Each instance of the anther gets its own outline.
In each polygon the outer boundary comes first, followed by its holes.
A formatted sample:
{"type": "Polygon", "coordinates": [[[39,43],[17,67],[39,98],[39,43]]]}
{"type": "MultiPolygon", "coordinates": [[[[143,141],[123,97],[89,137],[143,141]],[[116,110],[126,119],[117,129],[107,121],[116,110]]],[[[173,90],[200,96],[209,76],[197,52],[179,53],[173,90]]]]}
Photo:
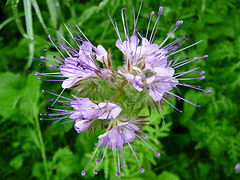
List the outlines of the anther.
{"type": "Polygon", "coordinates": [[[201,71],[200,74],[201,75],[205,74],[205,71],[201,71]]]}
{"type": "Polygon", "coordinates": [[[145,169],[144,168],[140,168],[140,172],[143,173],[145,172],[145,169]]]}
{"type": "Polygon", "coordinates": [[[150,16],[155,16],[153,15],[155,14],[153,10],[150,14],[150,16]]]}
{"type": "Polygon", "coordinates": [[[184,21],[180,20],[176,22],[176,26],[179,27],[184,23],[182,22],[184,21]]]}
{"type": "Polygon", "coordinates": [[[142,135],[143,139],[148,139],[148,136],[143,135],[143,137],[142,135]]]}
{"type": "Polygon", "coordinates": [[[86,172],[84,171],[82,171],[81,174],[83,176],[85,176],[86,172]]]}
{"type": "Polygon", "coordinates": [[[205,92],[206,94],[210,94],[211,92],[211,90],[206,90],[205,92]]]}
{"type": "Polygon", "coordinates": [[[203,80],[207,77],[203,76],[202,76],[198,79],[203,80]]]}
{"type": "Polygon", "coordinates": [[[123,164],[122,163],[121,168],[125,168],[126,166],[127,165],[123,164]]]}
{"type": "Polygon", "coordinates": [[[40,56],[40,59],[48,59],[46,57],[42,56],[40,56]]]}
{"type": "Polygon", "coordinates": [[[161,6],[159,7],[158,16],[162,15],[163,11],[164,8],[161,6]]]}

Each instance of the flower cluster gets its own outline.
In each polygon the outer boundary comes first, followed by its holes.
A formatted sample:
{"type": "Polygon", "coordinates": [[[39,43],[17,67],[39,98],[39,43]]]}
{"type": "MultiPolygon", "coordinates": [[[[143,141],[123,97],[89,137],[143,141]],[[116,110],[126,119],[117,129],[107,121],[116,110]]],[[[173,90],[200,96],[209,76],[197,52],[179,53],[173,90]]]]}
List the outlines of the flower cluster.
{"type": "Polygon", "coordinates": [[[58,51],[60,55],[58,56],[46,51],[52,58],[42,56],[39,60],[50,65],[45,67],[49,68],[53,72],[47,73],[34,73],[37,75],[51,77],[54,79],[39,79],[47,81],[62,81],[62,91],[59,95],[51,92],[43,91],[56,96],[52,106],[57,102],[63,104],[60,109],[49,107],[55,113],[49,114],[42,114],[44,120],[51,120],[60,121],[65,119],[64,123],[74,123],[74,128],[77,133],[98,128],[103,129],[104,133],[99,136],[97,147],[87,165],[81,173],[81,175],[85,175],[88,167],[98,153],[100,148],[102,149],[101,153],[96,160],[97,166],[93,174],[98,174],[100,166],[105,156],[107,149],[117,149],[118,165],[118,170],[115,176],[121,176],[121,169],[126,166],[122,160],[122,154],[125,146],[129,146],[134,156],[139,167],[140,172],[143,173],[144,169],[141,164],[136,153],[132,147],[132,143],[138,139],[154,152],[155,156],[160,156],[160,153],[156,151],[146,142],[147,136],[144,135],[142,131],[147,121],[140,118],[136,114],[135,119],[124,112],[124,104],[127,99],[120,100],[124,88],[128,87],[135,91],[135,95],[139,96],[140,92],[147,94],[152,104],[160,106],[161,101],[167,103],[178,111],[181,111],[176,107],[170,103],[169,98],[174,98],[182,100],[195,106],[198,106],[172,92],[172,90],[178,86],[183,86],[192,88],[209,93],[211,92],[204,90],[199,87],[182,82],[197,79],[201,80],[205,79],[204,71],[199,71],[199,67],[183,72],[176,72],[177,69],[187,64],[197,60],[207,58],[207,55],[191,58],[184,58],[170,59],[173,55],[202,42],[200,41],[186,47],[180,48],[188,40],[186,36],[173,41],[166,45],[165,44],[173,34],[184,22],[180,20],[176,22],[175,27],[161,44],[157,44],[153,43],[157,31],[160,18],[163,12],[163,7],[159,7],[156,20],[150,33],[152,18],[155,13],[151,11],[147,27],[146,34],[140,34],[137,28],[137,24],[141,7],[141,4],[138,13],[134,19],[133,34],[130,34],[126,16],[126,9],[122,9],[121,13],[124,33],[126,37],[121,37],[117,23],[110,18],[117,35],[116,47],[121,51],[124,57],[124,64],[116,70],[112,67],[112,57],[110,51],[107,51],[102,45],[94,46],[84,34],[79,27],[66,26],[69,33],[71,41],[75,42],[75,47],[59,33],[62,41],[57,40],[51,36],[48,36],[52,44],[58,51]],[[103,80],[115,88],[115,91],[102,99],[100,90],[94,97],[100,97],[94,99],[87,97],[85,92],[91,92],[94,87],[83,88],[86,83],[92,82],[99,86],[98,82],[103,80]],[[67,89],[74,89],[77,95],[72,95],[72,99],[61,95],[67,89]],[[196,77],[186,78],[182,77],[189,74],[195,74],[196,77]],[[76,28],[81,34],[76,33],[76,28]]]}

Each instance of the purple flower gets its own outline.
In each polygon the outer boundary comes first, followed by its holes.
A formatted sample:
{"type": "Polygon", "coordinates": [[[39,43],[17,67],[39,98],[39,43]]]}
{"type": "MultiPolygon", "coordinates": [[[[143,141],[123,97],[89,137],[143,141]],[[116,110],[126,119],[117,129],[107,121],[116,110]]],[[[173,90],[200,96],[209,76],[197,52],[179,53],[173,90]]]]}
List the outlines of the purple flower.
{"type": "MultiPolygon", "coordinates": [[[[67,46],[59,41],[55,40],[52,36],[48,36],[53,46],[58,50],[61,57],[59,57],[48,52],[50,54],[54,57],[53,58],[49,58],[41,56],[39,60],[50,65],[44,67],[58,71],[54,73],[34,73],[35,75],[39,75],[51,77],[58,77],[66,78],[61,80],[51,79],[46,79],[38,78],[46,81],[63,81],[62,88],[66,89],[67,88],[71,88],[77,86],[82,80],[90,78],[112,78],[111,64],[112,65],[111,61],[108,57],[108,53],[107,52],[102,45],[98,45],[97,47],[93,46],[88,39],[81,39],[74,37],[72,37],[75,41],[78,47],[74,48],[61,36],[63,40],[67,42],[67,46]],[[95,59],[102,63],[105,68],[100,68],[96,62],[95,59]]],[[[67,28],[69,31],[68,27],[67,28]]]]}
{"type": "Polygon", "coordinates": [[[183,86],[193,88],[208,93],[209,91],[204,90],[197,86],[180,82],[185,81],[197,79],[201,80],[205,79],[205,76],[201,76],[203,71],[197,71],[199,67],[188,71],[176,73],[176,70],[181,67],[197,60],[207,58],[207,55],[201,57],[187,58],[170,59],[171,56],[191,47],[203,41],[200,41],[188,46],[180,49],[185,42],[187,42],[187,37],[185,36],[174,41],[165,46],[165,44],[170,38],[173,34],[183,23],[183,21],[177,21],[174,29],[170,32],[166,38],[160,45],[153,43],[155,36],[157,32],[157,27],[160,21],[161,16],[164,8],[160,6],[158,14],[157,19],[150,34],[149,28],[151,23],[152,18],[155,14],[151,11],[147,29],[147,31],[145,35],[139,33],[137,29],[137,21],[135,21],[133,33],[132,35],[129,34],[125,11],[127,10],[122,8],[122,16],[124,32],[125,36],[125,40],[122,40],[117,26],[113,23],[115,29],[118,36],[118,40],[116,42],[116,46],[123,54],[126,60],[124,65],[120,67],[118,72],[127,79],[128,83],[132,85],[136,90],[141,91],[146,88],[153,100],[158,102],[163,100],[172,106],[176,109],[170,102],[166,100],[165,96],[172,97],[183,100],[191,104],[196,105],[189,101],[171,92],[174,87],[178,86],[183,86]],[[182,76],[187,75],[191,73],[196,75],[197,72],[200,76],[188,78],[182,78],[182,76]]]}
{"type": "Polygon", "coordinates": [[[88,98],[81,98],[74,96],[72,97],[75,99],[70,99],[60,95],[56,95],[56,94],[45,91],[43,91],[57,96],[59,97],[57,98],[61,98],[65,100],[58,100],[56,101],[63,104],[66,106],[70,106],[75,110],[66,110],[62,109],[48,108],[51,110],[56,111],[56,113],[50,114],[42,114],[42,116],[46,116],[51,117],[56,116],[53,118],[48,119],[44,118],[41,118],[41,120],[54,120],[58,122],[59,121],[68,118],[70,118],[70,120],[63,123],[66,123],[75,122],[74,129],[79,133],[83,131],[88,130],[91,125],[97,120],[105,120],[114,119],[118,117],[122,110],[118,105],[108,102],[97,103],[92,101],[88,98]]]}
{"type": "MultiPolygon", "coordinates": [[[[151,25],[154,12],[150,12],[146,33],[142,34],[137,29],[137,25],[142,4],[141,2],[138,14],[134,15],[133,34],[130,33],[126,16],[126,8],[122,9],[121,14],[125,38],[121,38],[117,23],[110,18],[118,38],[115,44],[118,49],[122,52],[125,60],[123,66],[119,67],[116,73],[112,67],[111,54],[102,45],[94,46],[77,25],[76,27],[82,35],[80,37],[71,27],[66,27],[76,47],[74,47],[59,33],[63,43],[49,36],[51,43],[59,51],[59,57],[47,51],[53,58],[40,57],[40,61],[48,64],[47,68],[57,71],[52,73],[34,73],[39,75],[63,79],[41,79],[47,81],[61,81],[63,90],[60,95],[54,94],[57,98],[52,105],[56,102],[61,103],[67,109],[48,108],[55,112],[51,114],[44,114],[41,116],[48,116],[48,119],[40,118],[43,120],[53,120],[56,122],[67,119],[64,123],[74,122],[74,129],[78,133],[95,128],[99,122],[104,133],[98,137],[98,145],[92,156],[84,169],[81,173],[84,176],[89,165],[97,154],[99,149],[102,149],[96,161],[98,167],[94,170],[94,174],[98,174],[99,168],[105,156],[107,149],[113,150],[117,153],[118,165],[118,170],[115,176],[121,176],[121,168],[127,166],[122,162],[124,147],[129,146],[142,174],[145,171],[140,162],[136,153],[132,147],[132,143],[138,139],[154,152],[156,156],[160,156],[160,153],[155,151],[145,140],[147,137],[143,135],[142,128],[146,125],[144,120],[127,120],[123,121],[121,117],[128,117],[128,114],[119,115],[122,111],[121,105],[125,103],[123,100],[118,106],[117,102],[124,91],[125,86],[130,85],[138,91],[142,91],[147,92],[152,99],[159,104],[163,101],[167,103],[177,110],[180,111],[167,100],[168,96],[178,100],[182,100],[193,105],[199,106],[171,92],[176,86],[183,86],[192,88],[209,93],[210,91],[203,90],[199,87],[183,82],[196,79],[201,80],[205,79],[204,71],[199,71],[199,67],[183,72],[178,72],[179,68],[196,60],[207,58],[207,55],[200,57],[171,59],[173,55],[198,44],[200,41],[186,47],[182,47],[188,40],[186,35],[167,44],[166,43],[183,23],[183,21],[177,21],[174,28],[159,45],[154,42],[161,16],[163,12],[163,7],[159,7],[156,19],[153,25],[151,25]],[[61,95],[66,88],[74,88],[80,93],[85,81],[90,78],[94,81],[100,82],[99,79],[109,79],[108,83],[116,89],[115,94],[108,94],[112,99],[108,101],[108,98],[101,102],[97,102],[85,97],[72,96],[74,98],[68,98],[61,95]],[[193,74],[193,77],[184,78],[184,75],[193,74]]],[[[100,83],[96,83],[98,85],[104,90],[105,86],[100,83]]],[[[238,172],[238,163],[235,168],[238,172]]],[[[127,97],[125,101],[130,101],[127,97]]],[[[91,93],[91,87],[88,92],[91,93]]]]}
{"type": "Polygon", "coordinates": [[[99,103],[98,106],[98,119],[113,119],[117,118],[121,111],[121,108],[118,106],[112,103],[106,102],[104,103],[99,103]]]}
{"type": "Polygon", "coordinates": [[[116,172],[116,176],[120,176],[121,174],[121,168],[125,168],[127,166],[126,165],[122,163],[122,153],[124,149],[124,144],[128,145],[132,152],[134,156],[139,167],[139,170],[142,174],[145,171],[140,162],[135,151],[133,149],[131,143],[132,142],[137,138],[141,140],[144,144],[154,152],[157,157],[159,157],[160,153],[155,151],[144,139],[148,138],[142,134],[140,128],[144,123],[144,121],[138,120],[134,120],[136,121],[124,122],[120,122],[111,124],[106,132],[98,137],[99,138],[98,145],[92,156],[84,169],[81,173],[84,176],[88,167],[95,156],[100,147],[104,150],[102,150],[103,153],[100,158],[97,159],[96,162],[99,163],[97,167],[94,171],[94,174],[98,174],[98,170],[105,156],[106,151],[109,147],[112,150],[117,149],[118,165],[118,171],[116,172]]]}
{"type": "Polygon", "coordinates": [[[112,129],[99,136],[99,141],[98,145],[100,146],[104,146],[105,145],[111,148],[112,150],[118,148],[123,148],[123,145],[134,141],[136,137],[135,131],[136,133],[139,129],[138,126],[132,123],[120,123],[112,128],[112,129]]]}
{"type": "Polygon", "coordinates": [[[74,127],[74,128],[76,131],[78,133],[88,130],[91,124],[91,121],[87,120],[76,120],[74,127]]]}

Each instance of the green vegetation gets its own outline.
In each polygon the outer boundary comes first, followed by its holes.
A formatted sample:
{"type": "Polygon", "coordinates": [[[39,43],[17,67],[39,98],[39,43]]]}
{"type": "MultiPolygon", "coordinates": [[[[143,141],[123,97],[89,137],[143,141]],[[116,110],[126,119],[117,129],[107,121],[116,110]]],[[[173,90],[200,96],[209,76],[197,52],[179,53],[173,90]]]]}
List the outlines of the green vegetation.
{"type": "MultiPolygon", "coordinates": [[[[137,10],[140,0],[36,0],[6,0],[0,2],[0,135],[0,179],[6,180],[17,179],[61,180],[90,179],[116,179],[112,152],[108,154],[99,174],[95,177],[90,170],[84,178],[79,174],[88,161],[95,147],[99,133],[87,133],[77,134],[73,129],[71,124],[64,125],[47,121],[39,121],[39,113],[46,113],[49,103],[46,99],[53,98],[40,92],[42,88],[52,92],[61,93],[61,83],[42,82],[28,72],[47,72],[47,70],[40,66],[38,61],[32,60],[32,57],[48,56],[42,49],[55,50],[47,43],[49,34],[58,37],[55,30],[59,30],[66,38],[70,37],[63,24],[78,24],[91,41],[96,45],[101,44],[111,49],[115,68],[122,63],[122,55],[115,47],[116,35],[107,14],[107,10],[121,25],[120,9],[126,6],[129,10],[128,19],[132,22],[131,9],[133,5],[137,10]]],[[[161,152],[161,157],[157,158],[140,142],[135,143],[135,148],[146,171],[144,174],[140,174],[134,159],[128,149],[125,158],[127,167],[124,171],[122,179],[143,180],[147,179],[158,180],[215,180],[224,179],[235,180],[240,179],[240,175],[234,171],[234,167],[240,160],[240,115],[239,110],[240,98],[240,0],[234,0],[194,0],[144,0],[138,26],[140,31],[145,32],[149,15],[152,10],[157,11],[159,6],[164,6],[165,8],[159,27],[155,42],[162,42],[177,20],[184,20],[183,26],[174,34],[176,38],[186,35],[190,37],[188,45],[203,39],[204,42],[181,53],[186,56],[191,57],[208,54],[209,58],[195,62],[183,68],[185,70],[199,66],[206,72],[206,80],[199,82],[194,82],[213,92],[209,95],[186,88],[179,88],[181,95],[185,98],[202,106],[198,108],[180,101],[174,102],[179,109],[183,109],[182,113],[177,112],[165,103],[160,115],[156,110],[151,112],[150,125],[145,128],[145,134],[149,137],[151,145],[161,152]]],[[[148,109],[143,109],[143,115],[148,115],[148,109]]],[[[137,101],[133,98],[132,102],[137,101]]]]}

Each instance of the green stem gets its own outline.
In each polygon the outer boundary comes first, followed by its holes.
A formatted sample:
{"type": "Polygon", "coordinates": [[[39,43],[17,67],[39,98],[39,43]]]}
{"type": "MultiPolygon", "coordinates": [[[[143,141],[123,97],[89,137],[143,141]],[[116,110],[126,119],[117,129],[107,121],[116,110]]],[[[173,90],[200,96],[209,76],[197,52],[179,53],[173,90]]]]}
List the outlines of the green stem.
{"type": "Polygon", "coordinates": [[[40,150],[43,161],[44,169],[45,170],[46,180],[49,180],[49,175],[47,161],[45,150],[45,146],[43,140],[40,126],[39,121],[37,117],[34,117],[35,121],[36,128],[38,136],[40,146],[40,150]]]}

